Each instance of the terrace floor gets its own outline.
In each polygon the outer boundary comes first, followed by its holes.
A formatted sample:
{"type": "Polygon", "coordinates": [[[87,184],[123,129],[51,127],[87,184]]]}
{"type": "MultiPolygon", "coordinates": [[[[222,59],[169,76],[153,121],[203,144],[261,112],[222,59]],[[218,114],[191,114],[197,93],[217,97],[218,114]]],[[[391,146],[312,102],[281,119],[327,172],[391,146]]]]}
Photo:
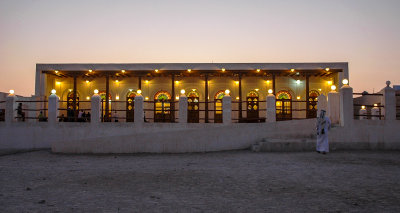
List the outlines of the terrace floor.
{"type": "Polygon", "coordinates": [[[223,152],[187,154],[146,154],[124,155],[58,155],[45,150],[0,156],[0,212],[172,212],[266,212],[400,212],[400,152],[372,152],[368,151],[346,152],[334,152],[324,155],[313,152],[273,153],[254,153],[246,150],[223,152]]]}

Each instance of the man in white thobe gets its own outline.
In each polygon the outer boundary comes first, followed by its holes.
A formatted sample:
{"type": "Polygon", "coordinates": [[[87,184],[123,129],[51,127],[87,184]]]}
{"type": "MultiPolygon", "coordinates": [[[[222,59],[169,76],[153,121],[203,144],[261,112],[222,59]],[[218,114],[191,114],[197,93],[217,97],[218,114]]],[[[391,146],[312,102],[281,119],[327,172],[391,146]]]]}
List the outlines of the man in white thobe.
{"type": "Polygon", "coordinates": [[[325,116],[325,110],[321,110],[320,116],[317,119],[317,138],[316,151],[319,153],[325,154],[330,151],[329,150],[328,131],[329,131],[331,126],[331,122],[329,118],[325,116]]]}

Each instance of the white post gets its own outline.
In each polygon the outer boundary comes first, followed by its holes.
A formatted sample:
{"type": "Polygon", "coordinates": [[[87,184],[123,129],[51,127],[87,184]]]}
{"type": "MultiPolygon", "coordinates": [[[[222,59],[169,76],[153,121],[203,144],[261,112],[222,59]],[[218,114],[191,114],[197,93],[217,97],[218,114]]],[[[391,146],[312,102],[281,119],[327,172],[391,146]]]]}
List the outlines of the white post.
{"type": "Polygon", "coordinates": [[[384,115],[384,119],[387,120],[396,120],[396,100],[395,91],[394,89],[390,87],[390,81],[386,81],[386,86],[383,91],[383,95],[382,102],[384,106],[383,109],[382,114],[384,115]]]}
{"type": "Polygon", "coordinates": [[[232,123],[231,115],[232,109],[232,99],[230,95],[228,94],[222,98],[223,116],[223,122],[224,124],[228,124],[232,123]]]}
{"type": "Polygon", "coordinates": [[[367,119],[367,115],[366,117],[367,113],[367,112],[366,108],[362,108],[359,110],[360,120],[364,120],[367,119]]]}
{"type": "Polygon", "coordinates": [[[179,98],[179,113],[178,115],[179,123],[187,123],[188,115],[188,99],[185,94],[181,94],[181,96],[179,98]]]}
{"type": "Polygon", "coordinates": [[[55,94],[51,94],[48,99],[48,120],[49,124],[55,124],[57,121],[58,114],[59,102],[59,97],[55,94]]]}
{"type": "Polygon", "coordinates": [[[91,120],[91,124],[98,124],[102,121],[100,119],[101,117],[101,98],[98,94],[94,94],[91,98],[91,120]]]}
{"type": "Polygon", "coordinates": [[[267,116],[266,119],[267,122],[270,123],[276,122],[276,102],[275,95],[273,94],[268,94],[267,98],[266,99],[267,111],[266,116],[267,116]]]}
{"type": "Polygon", "coordinates": [[[134,104],[135,107],[134,112],[134,123],[140,125],[144,123],[144,99],[142,95],[140,94],[138,94],[134,99],[135,103],[134,104]]]}
{"type": "Polygon", "coordinates": [[[317,107],[317,118],[320,114],[322,109],[323,110],[327,111],[327,97],[324,95],[322,94],[318,96],[317,107]]]}
{"type": "Polygon", "coordinates": [[[16,101],[17,97],[13,94],[9,94],[6,98],[5,115],[5,122],[7,123],[11,123],[15,121],[16,113],[16,101]]]}
{"type": "Polygon", "coordinates": [[[337,124],[339,123],[340,113],[340,95],[336,91],[332,91],[328,93],[328,100],[327,111],[327,115],[330,119],[332,123],[337,124]]]}
{"type": "Polygon", "coordinates": [[[379,108],[376,106],[374,106],[371,110],[371,116],[372,114],[371,120],[378,120],[381,119],[377,116],[379,116],[379,108]]]}
{"type": "Polygon", "coordinates": [[[343,85],[341,89],[340,90],[340,122],[341,126],[350,126],[353,124],[354,116],[353,96],[353,88],[348,85],[343,85]]]}

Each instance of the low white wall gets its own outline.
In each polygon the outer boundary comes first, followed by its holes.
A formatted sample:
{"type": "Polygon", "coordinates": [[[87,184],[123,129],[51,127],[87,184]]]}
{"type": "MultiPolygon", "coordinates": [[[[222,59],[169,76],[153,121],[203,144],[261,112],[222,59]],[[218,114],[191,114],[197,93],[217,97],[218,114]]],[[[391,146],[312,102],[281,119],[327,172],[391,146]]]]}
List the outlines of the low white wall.
{"type": "MultiPolygon", "coordinates": [[[[25,149],[52,148],[53,152],[72,153],[171,153],[217,151],[243,149],[265,138],[311,138],[315,133],[315,119],[285,121],[273,123],[260,123],[248,124],[236,123],[229,125],[218,124],[190,123],[186,124],[174,123],[146,123],[140,127],[132,123],[101,123],[96,126],[86,123],[58,123],[51,127],[46,123],[25,123],[19,122],[10,124],[0,123],[0,149],[25,149]]],[[[368,142],[373,147],[389,149],[398,149],[400,144],[400,121],[389,121],[356,120],[352,127],[333,127],[330,133],[330,141],[350,143],[357,142],[368,142]]]]}

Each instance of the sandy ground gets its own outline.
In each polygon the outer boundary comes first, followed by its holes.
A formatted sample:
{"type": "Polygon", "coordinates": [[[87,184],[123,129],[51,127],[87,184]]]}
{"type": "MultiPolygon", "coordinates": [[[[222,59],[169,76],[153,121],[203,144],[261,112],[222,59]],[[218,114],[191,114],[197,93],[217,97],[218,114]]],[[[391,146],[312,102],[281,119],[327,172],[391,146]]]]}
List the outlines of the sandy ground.
{"type": "Polygon", "coordinates": [[[26,153],[0,156],[0,212],[267,212],[400,212],[400,152],[336,152],[325,155],[310,152],[298,153],[255,153],[248,151],[240,151],[190,154],[88,155],[60,155],[52,154],[48,151],[37,151],[26,153]]]}

